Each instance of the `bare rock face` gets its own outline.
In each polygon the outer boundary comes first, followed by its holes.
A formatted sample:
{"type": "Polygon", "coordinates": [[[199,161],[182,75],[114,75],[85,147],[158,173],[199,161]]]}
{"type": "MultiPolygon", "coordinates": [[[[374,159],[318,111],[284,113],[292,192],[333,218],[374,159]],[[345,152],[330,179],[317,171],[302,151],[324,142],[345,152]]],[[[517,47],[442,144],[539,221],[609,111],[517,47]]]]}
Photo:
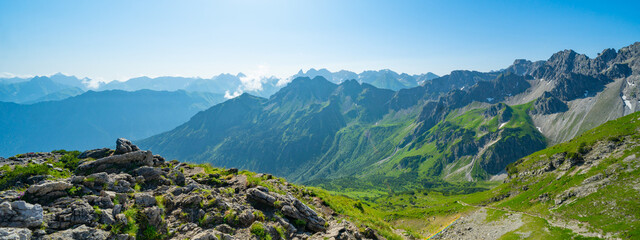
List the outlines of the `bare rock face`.
{"type": "Polygon", "coordinates": [[[564,112],[569,109],[566,103],[561,100],[555,96],[553,96],[550,92],[546,92],[534,102],[534,109],[532,110],[532,114],[551,114],[555,113],[564,112]]]}
{"type": "Polygon", "coordinates": [[[26,190],[25,195],[25,199],[35,202],[42,203],[53,200],[57,198],[65,196],[68,194],[67,191],[72,188],[73,185],[69,183],[61,181],[51,181],[45,182],[40,184],[32,185],[26,190]]]}
{"type": "Polygon", "coordinates": [[[0,228],[0,239],[7,240],[27,240],[31,239],[32,233],[29,229],[21,228],[0,228]]]}
{"type": "Polygon", "coordinates": [[[156,205],[156,199],[151,195],[147,193],[137,193],[139,194],[135,194],[135,203],[137,206],[144,207],[148,207],[156,205]]]}
{"type": "Polygon", "coordinates": [[[274,206],[274,204],[277,200],[277,198],[267,193],[268,191],[269,190],[263,187],[255,187],[257,188],[252,188],[247,190],[249,198],[260,203],[272,206],[274,206]]]}
{"type": "Polygon", "coordinates": [[[252,211],[247,209],[246,209],[238,217],[240,225],[246,227],[251,226],[251,224],[255,221],[255,217],[252,211]]]}
{"type": "Polygon", "coordinates": [[[12,202],[4,202],[0,204],[0,227],[34,228],[41,226],[43,222],[43,208],[38,204],[33,205],[28,203],[24,201],[16,201],[12,202]]]}
{"type": "Polygon", "coordinates": [[[49,235],[47,239],[56,240],[81,239],[102,240],[106,240],[109,236],[109,232],[104,231],[104,230],[87,227],[86,225],[81,225],[75,228],[57,232],[53,234],[49,235]]]}
{"type": "Polygon", "coordinates": [[[152,229],[156,231],[161,234],[166,234],[167,227],[167,223],[166,222],[163,218],[164,210],[156,206],[152,206],[154,207],[149,207],[142,210],[141,215],[140,215],[145,222],[147,228],[152,227],[152,229]]]}
{"type": "Polygon", "coordinates": [[[257,187],[248,190],[248,198],[253,200],[259,203],[269,205],[273,207],[280,208],[283,214],[288,217],[296,220],[300,220],[306,223],[306,227],[315,232],[326,231],[325,223],[326,221],[313,210],[291,195],[284,196],[276,193],[272,194],[268,193],[268,189],[261,187],[257,187]],[[275,205],[275,201],[280,201],[280,206],[275,205]]]}
{"type": "Polygon", "coordinates": [[[113,173],[117,173],[122,172],[128,169],[131,169],[142,166],[153,166],[153,156],[151,151],[143,151],[137,150],[137,151],[125,153],[120,155],[115,155],[92,161],[87,162],[80,164],[76,170],[77,173],[82,174],[87,174],[101,172],[113,173]]]}
{"type": "Polygon", "coordinates": [[[62,230],[67,229],[74,226],[82,224],[93,226],[94,224],[94,215],[93,217],[94,209],[88,203],[83,200],[78,200],[69,204],[68,208],[63,209],[61,212],[53,213],[47,216],[48,227],[52,229],[62,230]]]}
{"type": "Polygon", "coordinates": [[[77,157],[80,159],[84,159],[89,158],[98,159],[110,156],[112,150],[108,148],[102,148],[100,149],[88,150],[82,153],[77,157]]]}
{"type": "Polygon", "coordinates": [[[130,141],[124,138],[118,138],[116,142],[116,149],[114,154],[119,155],[119,154],[123,154],[131,152],[139,151],[140,149],[130,141]]]}

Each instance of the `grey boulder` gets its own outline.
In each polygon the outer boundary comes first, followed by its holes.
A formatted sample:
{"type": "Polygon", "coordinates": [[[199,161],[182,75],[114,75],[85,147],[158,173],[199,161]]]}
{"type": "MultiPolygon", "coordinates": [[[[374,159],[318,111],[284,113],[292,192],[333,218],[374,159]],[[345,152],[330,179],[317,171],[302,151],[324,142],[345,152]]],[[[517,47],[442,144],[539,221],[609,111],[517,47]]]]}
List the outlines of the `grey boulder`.
{"type": "Polygon", "coordinates": [[[116,148],[115,153],[116,155],[123,154],[140,150],[136,145],[132,144],[132,142],[124,138],[118,138],[116,142],[116,148]]]}
{"type": "Polygon", "coordinates": [[[0,228],[0,239],[5,240],[27,240],[31,239],[32,233],[29,229],[21,228],[0,228]]]}
{"type": "Polygon", "coordinates": [[[128,169],[134,169],[141,166],[153,166],[153,156],[151,151],[139,151],[129,152],[124,154],[111,156],[92,161],[85,162],[79,165],[75,172],[82,174],[89,174],[98,172],[117,173],[122,172],[128,169]]]}
{"type": "Polygon", "coordinates": [[[81,225],[81,226],[63,231],[56,232],[52,234],[45,237],[45,239],[58,240],[66,240],[70,239],[79,240],[106,240],[109,236],[109,232],[100,229],[90,228],[85,225],[81,225]]]}
{"type": "Polygon", "coordinates": [[[33,205],[25,202],[26,201],[16,201],[11,203],[7,202],[0,203],[0,227],[10,227],[31,228],[35,228],[41,226],[43,221],[43,208],[37,204],[33,205]]]}

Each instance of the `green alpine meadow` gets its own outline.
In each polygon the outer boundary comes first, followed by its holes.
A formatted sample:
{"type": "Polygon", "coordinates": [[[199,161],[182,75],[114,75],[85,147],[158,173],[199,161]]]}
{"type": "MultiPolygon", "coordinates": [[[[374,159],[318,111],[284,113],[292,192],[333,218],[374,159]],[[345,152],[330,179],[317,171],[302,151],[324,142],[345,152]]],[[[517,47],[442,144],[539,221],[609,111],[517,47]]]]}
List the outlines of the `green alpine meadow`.
{"type": "Polygon", "coordinates": [[[18,1],[0,0],[0,240],[482,240],[553,240],[640,239],[640,33],[639,2],[624,0],[567,2],[557,1],[362,1],[310,0],[110,1],[46,0],[18,1]]]}

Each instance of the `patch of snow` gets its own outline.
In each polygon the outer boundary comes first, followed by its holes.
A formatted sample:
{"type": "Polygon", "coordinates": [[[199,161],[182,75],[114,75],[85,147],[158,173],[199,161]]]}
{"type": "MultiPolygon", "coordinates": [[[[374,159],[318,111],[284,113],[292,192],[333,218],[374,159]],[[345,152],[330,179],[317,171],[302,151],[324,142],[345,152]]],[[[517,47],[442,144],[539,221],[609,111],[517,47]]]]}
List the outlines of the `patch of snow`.
{"type": "Polygon", "coordinates": [[[508,122],[503,122],[505,123],[501,123],[499,126],[499,130],[500,129],[505,126],[508,122]]]}
{"type": "Polygon", "coordinates": [[[495,99],[493,98],[487,98],[486,97],[487,101],[491,102],[495,99]]]}
{"type": "Polygon", "coordinates": [[[540,127],[536,127],[540,133],[541,132],[542,132],[541,128],[540,127]]]}
{"type": "Polygon", "coordinates": [[[627,108],[628,107],[629,109],[633,109],[631,102],[631,100],[630,102],[624,94],[622,97],[622,98],[627,108]]]}
{"type": "Polygon", "coordinates": [[[627,84],[630,86],[634,87],[636,85],[634,83],[627,81],[627,84]]]}
{"type": "Polygon", "coordinates": [[[464,90],[465,86],[464,85],[461,89],[460,87],[460,90],[464,90]]]}

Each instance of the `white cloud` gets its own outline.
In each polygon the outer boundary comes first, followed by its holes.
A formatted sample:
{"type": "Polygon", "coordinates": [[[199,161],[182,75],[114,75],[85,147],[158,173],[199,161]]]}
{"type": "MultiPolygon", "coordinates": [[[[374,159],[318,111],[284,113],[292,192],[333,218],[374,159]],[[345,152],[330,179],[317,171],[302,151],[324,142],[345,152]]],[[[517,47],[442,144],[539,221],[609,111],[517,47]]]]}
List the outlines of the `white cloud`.
{"type": "Polygon", "coordinates": [[[106,83],[103,78],[98,78],[94,79],[84,78],[83,80],[83,84],[88,88],[93,89],[97,89],[101,85],[106,83]]]}
{"type": "Polygon", "coordinates": [[[225,93],[224,98],[229,99],[230,99],[240,96],[243,92],[240,90],[236,90],[232,95],[229,90],[226,90],[225,93]]]}
{"type": "Polygon", "coordinates": [[[292,81],[292,77],[282,77],[284,78],[280,78],[276,84],[276,86],[281,87],[286,85],[290,82],[292,81]]]}
{"type": "Polygon", "coordinates": [[[249,73],[242,73],[246,76],[239,78],[242,83],[242,91],[260,91],[263,89],[263,85],[268,79],[269,74],[270,70],[268,66],[264,65],[259,65],[257,70],[248,72],[249,73]]]}

